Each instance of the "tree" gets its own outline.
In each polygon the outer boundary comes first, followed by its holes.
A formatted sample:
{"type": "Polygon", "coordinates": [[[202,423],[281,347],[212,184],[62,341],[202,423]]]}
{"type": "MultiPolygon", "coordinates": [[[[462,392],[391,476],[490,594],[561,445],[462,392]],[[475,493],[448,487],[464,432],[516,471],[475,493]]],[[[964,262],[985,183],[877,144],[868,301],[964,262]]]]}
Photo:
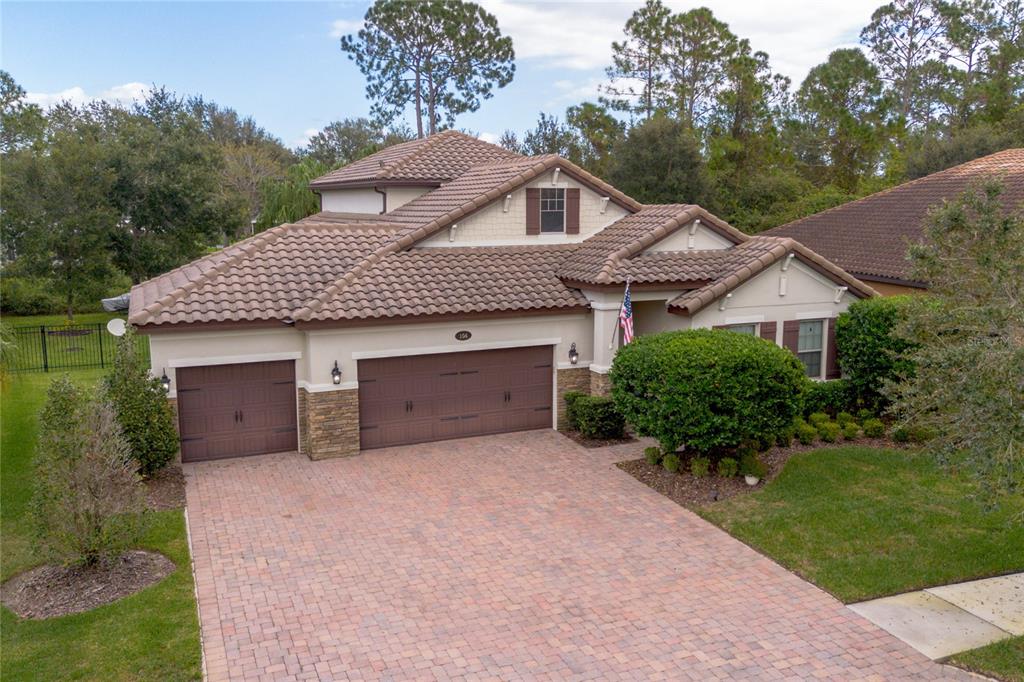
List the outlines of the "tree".
{"type": "Polygon", "coordinates": [[[702,7],[674,16],[670,24],[665,54],[671,79],[674,109],[679,119],[689,128],[695,128],[703,124],[714,104],[720,88],[725,80],[726,65],[737,49],[737,39],[725,23],[715,18],[709,9],[702,7]]]}
{"type": "Polygon", "coordinates": [[[685,124],[660,114],[631,129],[625,139],[616,146],[609,174],[610,182],[627,194],[644,203],[703,203],[708,192],[703,163],[697,141],[685,124]]]}
{"type": "Polygon", "coordinates": [[[525,133],[521,147],[521,153],[528,155],[556,154],[575,162],[579,159],[578,143],[573,131],[568,127],[562,124],[557,116],[549,116],[541,111],[536,127],[525,133]]]}
{"type": "Polygon", "coordinates": [[[902,318],[904,309],[908,305],[907,297],[876,297],[857,301],[836,319],[836,344],[838,359],[844,378],[849,384],[856,399],[876,411],[886,405],[881,392],[887,382],[893,382],[912,373],[913,367],[905,357],[911,346],[894,332],[902,318]]]}
{"type": "Polygon", "coordinates": [[[522,153],[522,146],[519,141],[516,133],[512,130],[506,129],[502,134],[498,142],[498,145],[507,150],[517,153],[522,153]]]}
{"type": "Polygon", "coordinates": [[[172,412],[159,379],[151,376],[140,355],[134,331],[130,328],[118,340],[112,368],[103,380],[107,395],[137,468],[139,474],[147,478],[165,466],[178,451],[179,443],[172,412]]]}
{"type": "Polygon", "coordinates": [[[36,551],[46,558],[71,564],[91,566],[116,557],[138,541],[144,527],[146,505],[144,491],[129,454],[129,446],[122,434],[110,405],[103,396],[88,396],[65,375],[53,381],[47,393],[47,400],[39,419],[40,429],[38,446],[36,450],[34,485],[31,510],[35,529],[36,551]]]}
{"type": "Polygon", "coordinates": [[[929,296],[912,297],[905,322],[898,327],[898,334],[916,346],[907,356],[916,367],[913,377],[889,386],[886,394],[894,400],[894,413],[904,422],[914,424],[935,435],[926,447],[943,462],[957,462],[977,474],[987,496],[1024,491],[1024,286],[1024,212],[1006,210],[1002,196],[1004,189],[999,179],[991,179],[964,192],[960,197],[936,209],[926,222],[926,239],[909,250],[915,278],[929,283],[929,296]]]}
{"type": "Polygon", "coordinates": [[[308,188],[312,180],[329,172],[332,168],[312,157],[306,157],[286,170],[285,179],[266,182],[261,189],[263,209],[257,222],[257,229],[265,229],[280,224],[294,222],[320,211],[319,197],[308,188]]]}
{"type": "Polygon", "coordinates": [[[659,0],[647,0],[644,6],[634,11],[624,26],[625,39],[621,42],[612,42],[612,65],[605,70],[610,83],[603,88],[604,93],[610,96],[610,104],[616,109],[642,115],[645,119],[649,119],[655,111],[664,108],[668,101],[668,76],[664,53],[665,46],[668,36],[671,13],[659,0]]]}
{"type": "Polygon", "coordinates": [[[575,135],[579,158],[576,162],[591,173],[599,177],[605,177],[610,167],[612,150],[623,138],[625,128],[624,124],[609,113],[605,107],[589,102],[585,102],[567,108],[566,121],[568,127],[575,135]]]}
{"type": "Polygon", "coordinates": [[[330,168],[336,168],[353,162],[385,147],[411,140],[413,136],[410,130],[401,128],[394,128],[386,130],[376,123],[366,118],[347,118],[340,121],[332,122],[311,138],[303,153],[330,168]]]}
{"type": "Polygon", "coordinates": [[[45,128],[45,119],[40,108],[36,105],[25,101],[25,91],[7,71],[0,70],[0,153],[5,155],[15,150],[39,141],[45,128]]]}
{"type": "Polygon", "coordinates": [[[457,0],[421,0],[413,4],[400,0],[376,0],[364,16],[364,26],[357,34],[341,37],[341,48],[356,64],[367,80],[366,95],[373,102],[372,113],[385,125],[403,113],[410,102],[414,104],[417,135],[434,134],[441,126],[451,126],[458,114],[479,109],[482,100],[492,97],[494,87],[505,87],[514,76],[514,53],[511,39],[502,35],[495,17],[474,3],[457,0]]]}

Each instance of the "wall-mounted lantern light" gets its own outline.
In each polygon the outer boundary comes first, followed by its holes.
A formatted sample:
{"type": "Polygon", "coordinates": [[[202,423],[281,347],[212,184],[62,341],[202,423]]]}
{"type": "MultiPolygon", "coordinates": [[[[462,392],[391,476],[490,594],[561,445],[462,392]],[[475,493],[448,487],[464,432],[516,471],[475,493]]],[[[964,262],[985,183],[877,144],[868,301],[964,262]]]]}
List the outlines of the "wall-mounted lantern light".
{"type": "Polygon", "coordinates": [[[573,342],[568,352],[569,361],[571,365],[577,365],[579,358],[579,354],[577,350],[575,342],[573,342]]]}
{"type": "Polygon", "coordinates": [[[334,364],[332,371],[331,369],[332,383],[335,385],[340,385],[341,383],[342,374],[337,361],[335,361],[334,364]]]}
{"type": "Polygon", "coordinates": [[[165,370],[163,370],[162,375],[160,381],[162,388],[166,394],[170,391],[171,380],[167,375],[165,370]]]}

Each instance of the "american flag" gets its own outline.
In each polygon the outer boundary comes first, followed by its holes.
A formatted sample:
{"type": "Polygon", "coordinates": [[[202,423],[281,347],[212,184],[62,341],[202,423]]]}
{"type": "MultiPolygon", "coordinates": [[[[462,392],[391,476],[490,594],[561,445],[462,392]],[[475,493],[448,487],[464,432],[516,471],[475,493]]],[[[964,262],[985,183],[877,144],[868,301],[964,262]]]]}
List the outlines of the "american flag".
{"type": "Polygon", "coordinates": [[[623,331],[623,344],[629,344],[634,338],[633,319],[629,281],[627,281],[623,302],[620,310],[619,319],[620,325],[623,331]]]}

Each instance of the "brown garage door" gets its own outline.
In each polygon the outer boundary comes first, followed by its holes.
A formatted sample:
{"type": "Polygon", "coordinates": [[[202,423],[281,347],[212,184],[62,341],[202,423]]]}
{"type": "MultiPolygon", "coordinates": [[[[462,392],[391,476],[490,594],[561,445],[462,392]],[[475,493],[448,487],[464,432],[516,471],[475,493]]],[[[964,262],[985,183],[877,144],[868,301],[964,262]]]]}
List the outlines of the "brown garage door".
{"type": "Polygon", "coordinates": [[[365,449],[478,435],[548,427],[552,426],[552,346],[534,347],[367,360],[358,362],[361,448],[365,449]]]}
{"type": "Polygon", "coordinates": [[[177,370],[177,393],[182,460],[186,462],[293,450],[297,448],[297,423],[294,361],[280,361],[182,368],[177,370]]]}

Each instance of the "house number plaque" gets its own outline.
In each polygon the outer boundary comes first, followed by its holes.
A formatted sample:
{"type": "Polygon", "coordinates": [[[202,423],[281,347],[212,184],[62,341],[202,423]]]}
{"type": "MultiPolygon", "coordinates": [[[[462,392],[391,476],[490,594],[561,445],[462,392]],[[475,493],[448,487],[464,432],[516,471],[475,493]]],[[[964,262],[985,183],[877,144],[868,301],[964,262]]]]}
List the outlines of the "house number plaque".
{"type": "Polygon", "coordinates": [[[465,341],[470,339],[472,335],[470,331],[466,330],[462,330],[455,333],[455,339],[461,341],[465,341]]]}

